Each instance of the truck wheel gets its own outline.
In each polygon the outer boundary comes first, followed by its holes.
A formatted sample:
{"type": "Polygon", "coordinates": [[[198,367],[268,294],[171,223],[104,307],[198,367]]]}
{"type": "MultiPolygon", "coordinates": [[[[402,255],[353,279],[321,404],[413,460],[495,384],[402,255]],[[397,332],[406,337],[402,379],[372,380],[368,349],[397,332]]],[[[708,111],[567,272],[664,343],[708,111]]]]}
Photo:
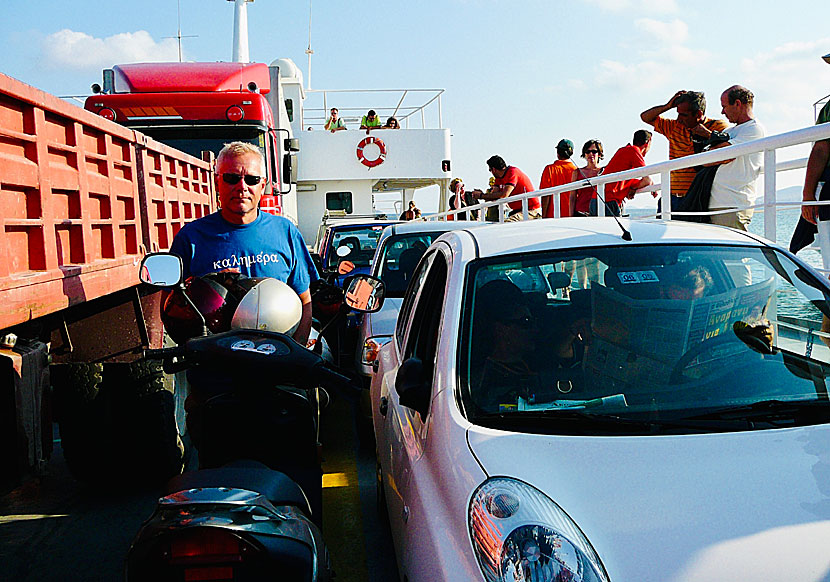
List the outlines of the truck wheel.
{"type": "Polygon", "coordinates": [[[77,479],[83,481],[92,481],[99,477],[101,468],[100,458],[109,459],[110,445],[106,435],[105,418],[101,404],[100,393],[103,377],[103,364],[75,363],[52,365],[50,371],[56,415],[58,422],[64,459],[72,475],[77,479]]]}
{"type": "Polygon", "coordinates": [[[131,363],[107,364],[104,375],[106,388],[110,396],[111,417],[113,421],[113,434],[121,436],[117,439],[123,447],[124,459],[124,473],[131,478],[153,483],[162,482],[176,474],[180,473],[183,467],[184,447],[177,424],[176,413],[175,384],[172,376],[164,375],[161,362],[154,360],[139,360],[131,363]]]}

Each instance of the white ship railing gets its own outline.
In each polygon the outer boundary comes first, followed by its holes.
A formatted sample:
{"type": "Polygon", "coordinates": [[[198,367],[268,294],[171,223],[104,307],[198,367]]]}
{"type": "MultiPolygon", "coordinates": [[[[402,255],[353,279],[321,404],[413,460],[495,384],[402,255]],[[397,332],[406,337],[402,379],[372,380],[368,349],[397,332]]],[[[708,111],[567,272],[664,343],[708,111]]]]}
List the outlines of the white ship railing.
{"type": "Polygon", "coordinates": [[[308,97],[303,107],[303,127],[321,128],[325,125],[331,106],[338,109],[339,117],[357,130],[361,118],[371,109],[375,111],[383,124],[390,117],[396,117],[401,127],[408,129],[443,129],[442,108],[441,97],[445,89],[354,89],[352,90],[307,90],[308,97]],[[322,107],[309,107],[308,102],[312,95],[320,95],[322,99],[322,107]],[[418,103],[414,105],[407,104],[407,100],[417,99],[418,103]],[[434,115],[430,115],[432,104],[436,110],[434,115]],[[359,105],[352,104],[359,99],[359,105]]]}
{"type": "MultiPolygon", "coordinates": [[[[776,208],[793,208],[802,206],[800,201],[777,201],[776,180],[778,172],[794,170],[806,167],[807,158],[777,162],[777,153],[779,149],[830,139],[830,122],[768,137],[747,143],[723,148],[608,175],[602,175],[560,186],[512,196],[495,201],[485,202],[458,210],[430,214],[427,219],[444,219],[449,215],[495,206],[500,206],[499,219],[504,222],[504,204],[521,200],[523,216],[527,220],[527,198],[553,195],[554,216],[561,216],[559,193],[595,186],[600,196],[605,200],[605,185],[612,182],[655,175],[660,175],[660,183],[637,192],[659,192],[664,219],[685,215],[709,215],[751,208],[764,210],[764,236],[771,241],[776,240],[776,208]],[[759,194],[757,204],[716,212],[670,212],[670,171],[729,160],[738,156],[762,152],[764,168],[775,168],[776,172],[762,172],[762,185],[755,185],[759,194]]],[[[605,214],[604,204],[597,204],[598,212],[601,216],[605,214]]],[[[822,249],[822,256],[830,258],[830,248],[822,249]]],[[[829,205],[830,201],[809,203],[813,205],[829,205]]],[[[480,214],[483,220],[483,210],[480,214]]]]}

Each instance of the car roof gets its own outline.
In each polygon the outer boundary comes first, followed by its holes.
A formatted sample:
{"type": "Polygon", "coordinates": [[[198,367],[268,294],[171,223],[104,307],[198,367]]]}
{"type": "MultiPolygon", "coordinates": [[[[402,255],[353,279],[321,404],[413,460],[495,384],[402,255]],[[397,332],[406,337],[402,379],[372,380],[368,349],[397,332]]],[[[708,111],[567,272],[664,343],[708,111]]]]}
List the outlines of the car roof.
{"type": "Polygon", "coordinates": [[[427,232],[433,232],[437,231],[442,232],[476,227],[489,224],[488,223],[475,221],[440,221],[432,220],[430,221],[418,220],[399,223],[385,228],[384,236],[403,234],[427,232]]]}
{"type": "MultiPolygon", "coordinates": [[[[476,241],[479,257],[554,249],[632,244],[675,244],[679,243],[706,244],[740,244],[754,246],[766,243],[762,240],[746,233],[724,227],[679,221],[668,221],[653,219],[620,219],[620,225],[611,217],[571,218],[525,221],[507,224],[495,224],[485,227],[471,229],[466,233],[476,241]],[[621,225],[631,233],[632,241],[623,241],[621,225]]],[[[450,234],[443,237],[464,236],[459,234],[450,234]]]]}
{"type": "Polygon", "coordinates": [[[365,226],[369,227],[374,226],[386,226],[399,223],[401,221],[395,220],[360,220],[338,219],[325,222],[327,229],[331,229],[341,227],[358,227],[365,226]]]}

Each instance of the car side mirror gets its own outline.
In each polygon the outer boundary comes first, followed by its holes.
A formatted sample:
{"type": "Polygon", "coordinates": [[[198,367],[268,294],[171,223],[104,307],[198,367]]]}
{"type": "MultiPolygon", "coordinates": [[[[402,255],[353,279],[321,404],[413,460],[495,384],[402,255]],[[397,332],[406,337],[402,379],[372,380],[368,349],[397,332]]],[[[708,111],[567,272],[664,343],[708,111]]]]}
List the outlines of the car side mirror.
{"type": "Polygon", "coordinates": [[[414,410],[420,414],[422,421],[425,421],[428,413],[430,392],[430,388],[424,377],[424,368],[423,363],[419,358],[411,357],[402,363],[396,375],[395,382],[395,388],[399,398],[400,404],[414,410]]]}
{"type": "Polygon", "coordinates": [[[379,311],[383,305],[385,293],[385,287],[383,283],[379,278],[365,274],[361,274],[353,276],[344,282],[344,296],[345,302],[348,306],[356,311],[368,313],[379,311]]]}

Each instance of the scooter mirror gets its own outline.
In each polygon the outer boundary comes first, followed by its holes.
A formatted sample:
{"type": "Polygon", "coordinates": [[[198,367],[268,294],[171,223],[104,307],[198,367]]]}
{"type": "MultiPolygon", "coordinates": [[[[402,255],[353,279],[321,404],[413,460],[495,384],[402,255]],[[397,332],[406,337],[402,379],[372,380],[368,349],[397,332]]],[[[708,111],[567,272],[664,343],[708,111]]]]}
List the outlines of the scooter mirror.
{"type": "Polygon", "coordinates": [[[370,275],[360,274],[352,277],[346,282],[344,299],[346,304],[351,308],[357,311],[369,313],[378,311],[382,307],[385,295],[385,286],[381,279],[370,275]]]}
{"type": "Polygon", "coordinates": [[[152,253],[145,256],[142,261],[140,266],[139,275],[140,280],[145,283],[160,287],[167,287],[176,285],[180,283],[183,275],[183,268],[181,259],[179,256],[168,253],[152,253]]]}

